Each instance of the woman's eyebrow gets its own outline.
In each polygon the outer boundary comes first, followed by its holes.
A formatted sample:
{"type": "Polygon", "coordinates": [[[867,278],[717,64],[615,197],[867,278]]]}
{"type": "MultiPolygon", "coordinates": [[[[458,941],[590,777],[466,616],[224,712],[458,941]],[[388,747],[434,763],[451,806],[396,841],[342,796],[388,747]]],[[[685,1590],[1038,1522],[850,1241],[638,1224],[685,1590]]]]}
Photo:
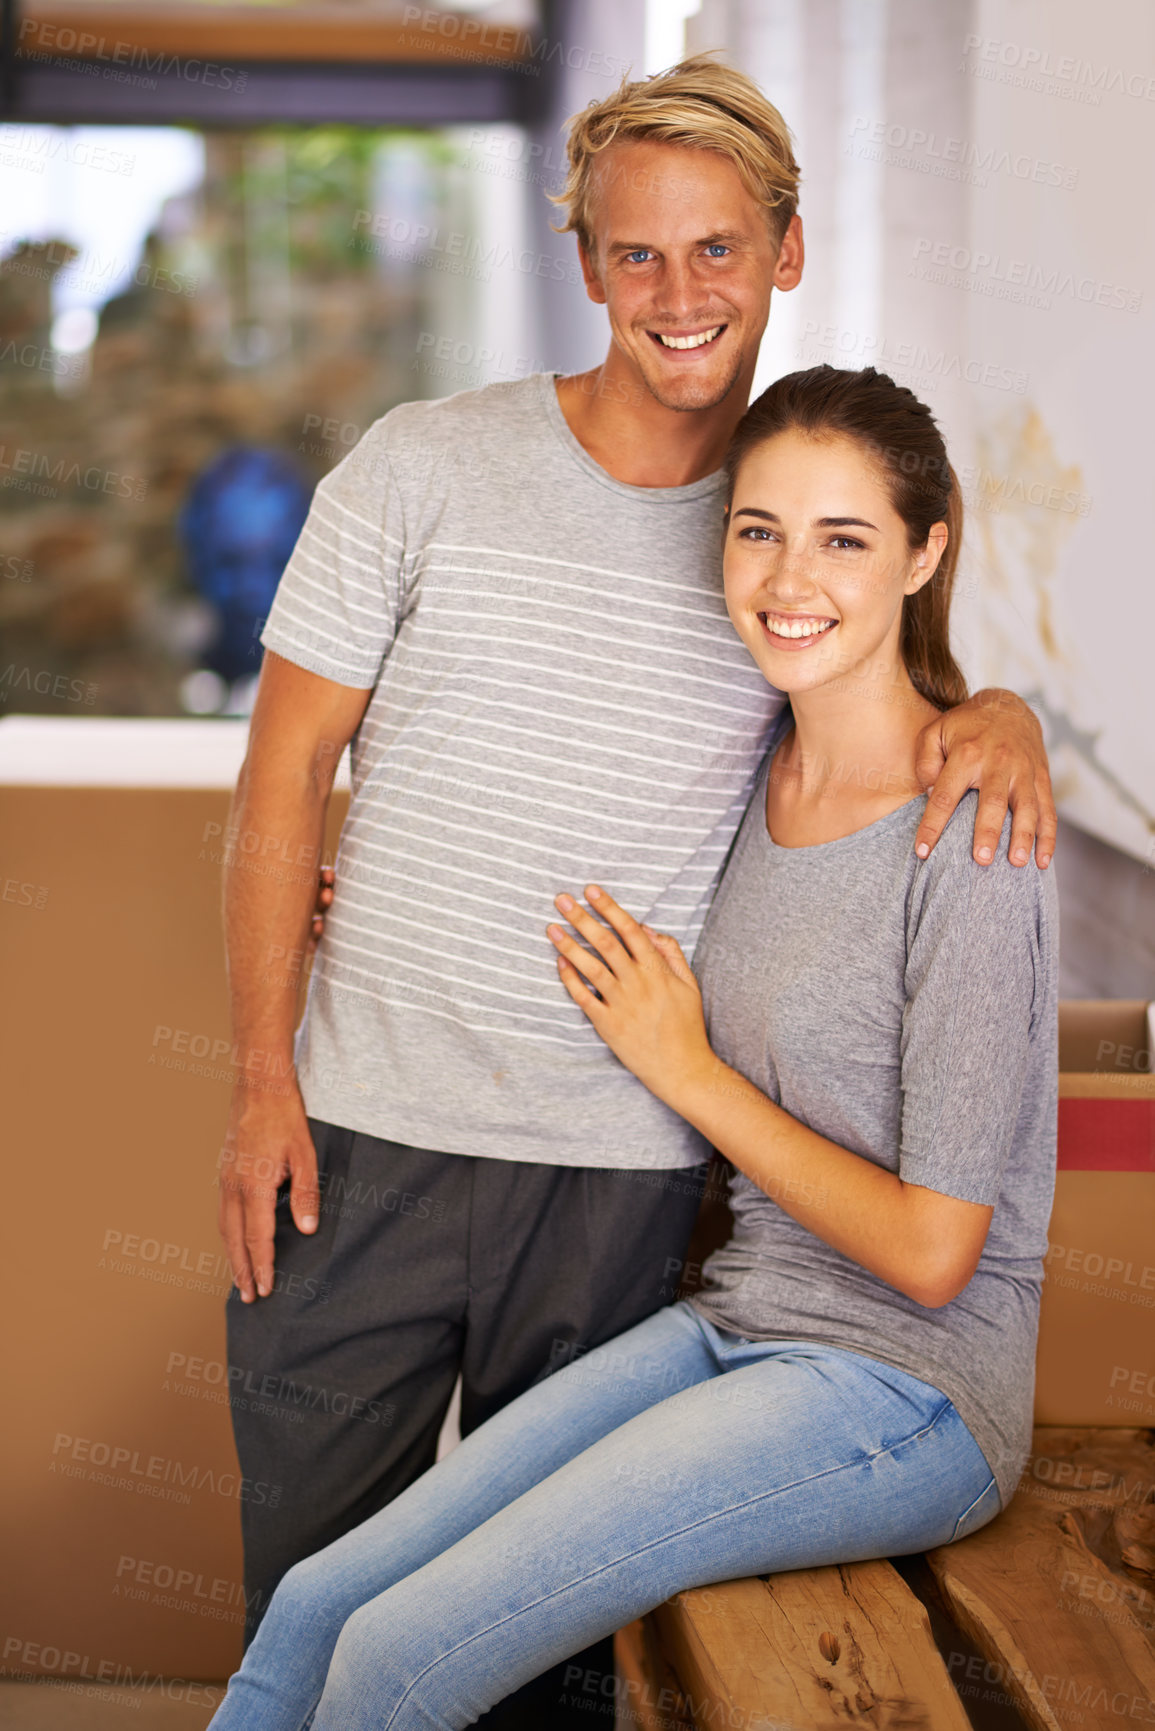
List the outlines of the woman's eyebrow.
{"type": "MultiPolygon", "coordinates": [[[[826,517],[814,520],[813,527],[832,528],[856,526],[863,527],[879,532],[877,526],[867,520],[850,517],[826,517]]],[[[776,514],[759,508],[751,507],[743,507],[734,511],[733,516],[751,516],[777,524],[781,521],[776,514]]]]}

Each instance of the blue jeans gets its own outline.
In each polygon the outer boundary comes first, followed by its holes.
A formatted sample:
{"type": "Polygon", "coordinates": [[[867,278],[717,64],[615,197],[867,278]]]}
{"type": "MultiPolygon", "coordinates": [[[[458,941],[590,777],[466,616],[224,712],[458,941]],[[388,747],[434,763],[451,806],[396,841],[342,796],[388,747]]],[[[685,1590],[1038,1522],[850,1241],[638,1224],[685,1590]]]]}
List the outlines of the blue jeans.
{"type": "Polygon", "coordinates": [[[536,1385],[478,1429],[381,1512],[288,1572],[211,1725],[217,1731],[375,1731],[465,1727],[515,1688],[686,1588],[753,1574],[921,1551],[970,1533],[998,1512],[999,1496],[987,1461],[947,1397],[914,1377],[856,1353],[798,1341],[753,1342],[715,1327],[686,1302],[671,1306],[536,1385]]]}

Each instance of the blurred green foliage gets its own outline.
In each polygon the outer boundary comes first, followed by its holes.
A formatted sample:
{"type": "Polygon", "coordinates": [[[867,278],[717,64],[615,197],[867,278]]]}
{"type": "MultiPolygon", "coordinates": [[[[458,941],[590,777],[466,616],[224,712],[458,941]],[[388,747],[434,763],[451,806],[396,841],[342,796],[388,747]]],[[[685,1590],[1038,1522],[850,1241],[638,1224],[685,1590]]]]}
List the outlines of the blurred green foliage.
{"type": "Polygon", "coordinates": [[[224,188],[229,198],[258,218],[262,212],[275,224],[279,212],[287,210],[290,267],[313,276],[367,269],[372,264],[372,254],[349,244],[353,217],[356,211],[375,208],[378,157],[389,144],[404,144],[430,176],[430,190],[436,197],[437,171],[455,159],[451,141],[444,132],[408,129],[331,126],[302,128],[271,128],[247,135],[238,167],[224,188]]]}

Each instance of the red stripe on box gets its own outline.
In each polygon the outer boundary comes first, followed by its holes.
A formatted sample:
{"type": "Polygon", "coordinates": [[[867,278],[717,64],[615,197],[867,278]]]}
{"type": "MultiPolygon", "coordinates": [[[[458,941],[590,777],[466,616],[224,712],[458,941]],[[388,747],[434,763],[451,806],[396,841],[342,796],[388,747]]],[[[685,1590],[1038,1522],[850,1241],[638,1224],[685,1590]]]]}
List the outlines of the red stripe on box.
{"type": "Polygon", "coordinates": [[[1155,1101],[1084,1098],[1066,1098],[1059,1101],[1057,1166],[1060,1170],[1155,1171],[1155,1101]]]}

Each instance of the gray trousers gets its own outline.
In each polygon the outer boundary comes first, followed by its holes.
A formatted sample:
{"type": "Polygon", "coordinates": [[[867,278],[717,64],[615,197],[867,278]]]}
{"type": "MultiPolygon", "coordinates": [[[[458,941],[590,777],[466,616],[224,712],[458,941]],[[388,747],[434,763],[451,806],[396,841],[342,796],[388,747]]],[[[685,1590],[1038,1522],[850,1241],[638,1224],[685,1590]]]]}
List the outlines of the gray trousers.
{"type": "MultiPolygon", "coordinates": [[[[310,1119],[323,1197],[318,1233],[302,1236],[291,1222],[287,1186],[277,1200],[274,1293],[246,1307],[233,1291],[227,1305],[231,1414],[243,1479],[241,1502],[249,1641],[283,1573],[382,1508],[434,1462],[438,1435],[459,1373],[462,1381],[461,1428],[465,1435],[552,1370],[631,1327],[676,1296],[706,1168],[671,1171],[565,1167],[433,1152],[310,1119]]],[[[498,1707],[485,1723],[514,1725],[523,1721],[498,1707]]],[[[563,1724],[540,1704],[527,1722],[563,1724]]]]}

